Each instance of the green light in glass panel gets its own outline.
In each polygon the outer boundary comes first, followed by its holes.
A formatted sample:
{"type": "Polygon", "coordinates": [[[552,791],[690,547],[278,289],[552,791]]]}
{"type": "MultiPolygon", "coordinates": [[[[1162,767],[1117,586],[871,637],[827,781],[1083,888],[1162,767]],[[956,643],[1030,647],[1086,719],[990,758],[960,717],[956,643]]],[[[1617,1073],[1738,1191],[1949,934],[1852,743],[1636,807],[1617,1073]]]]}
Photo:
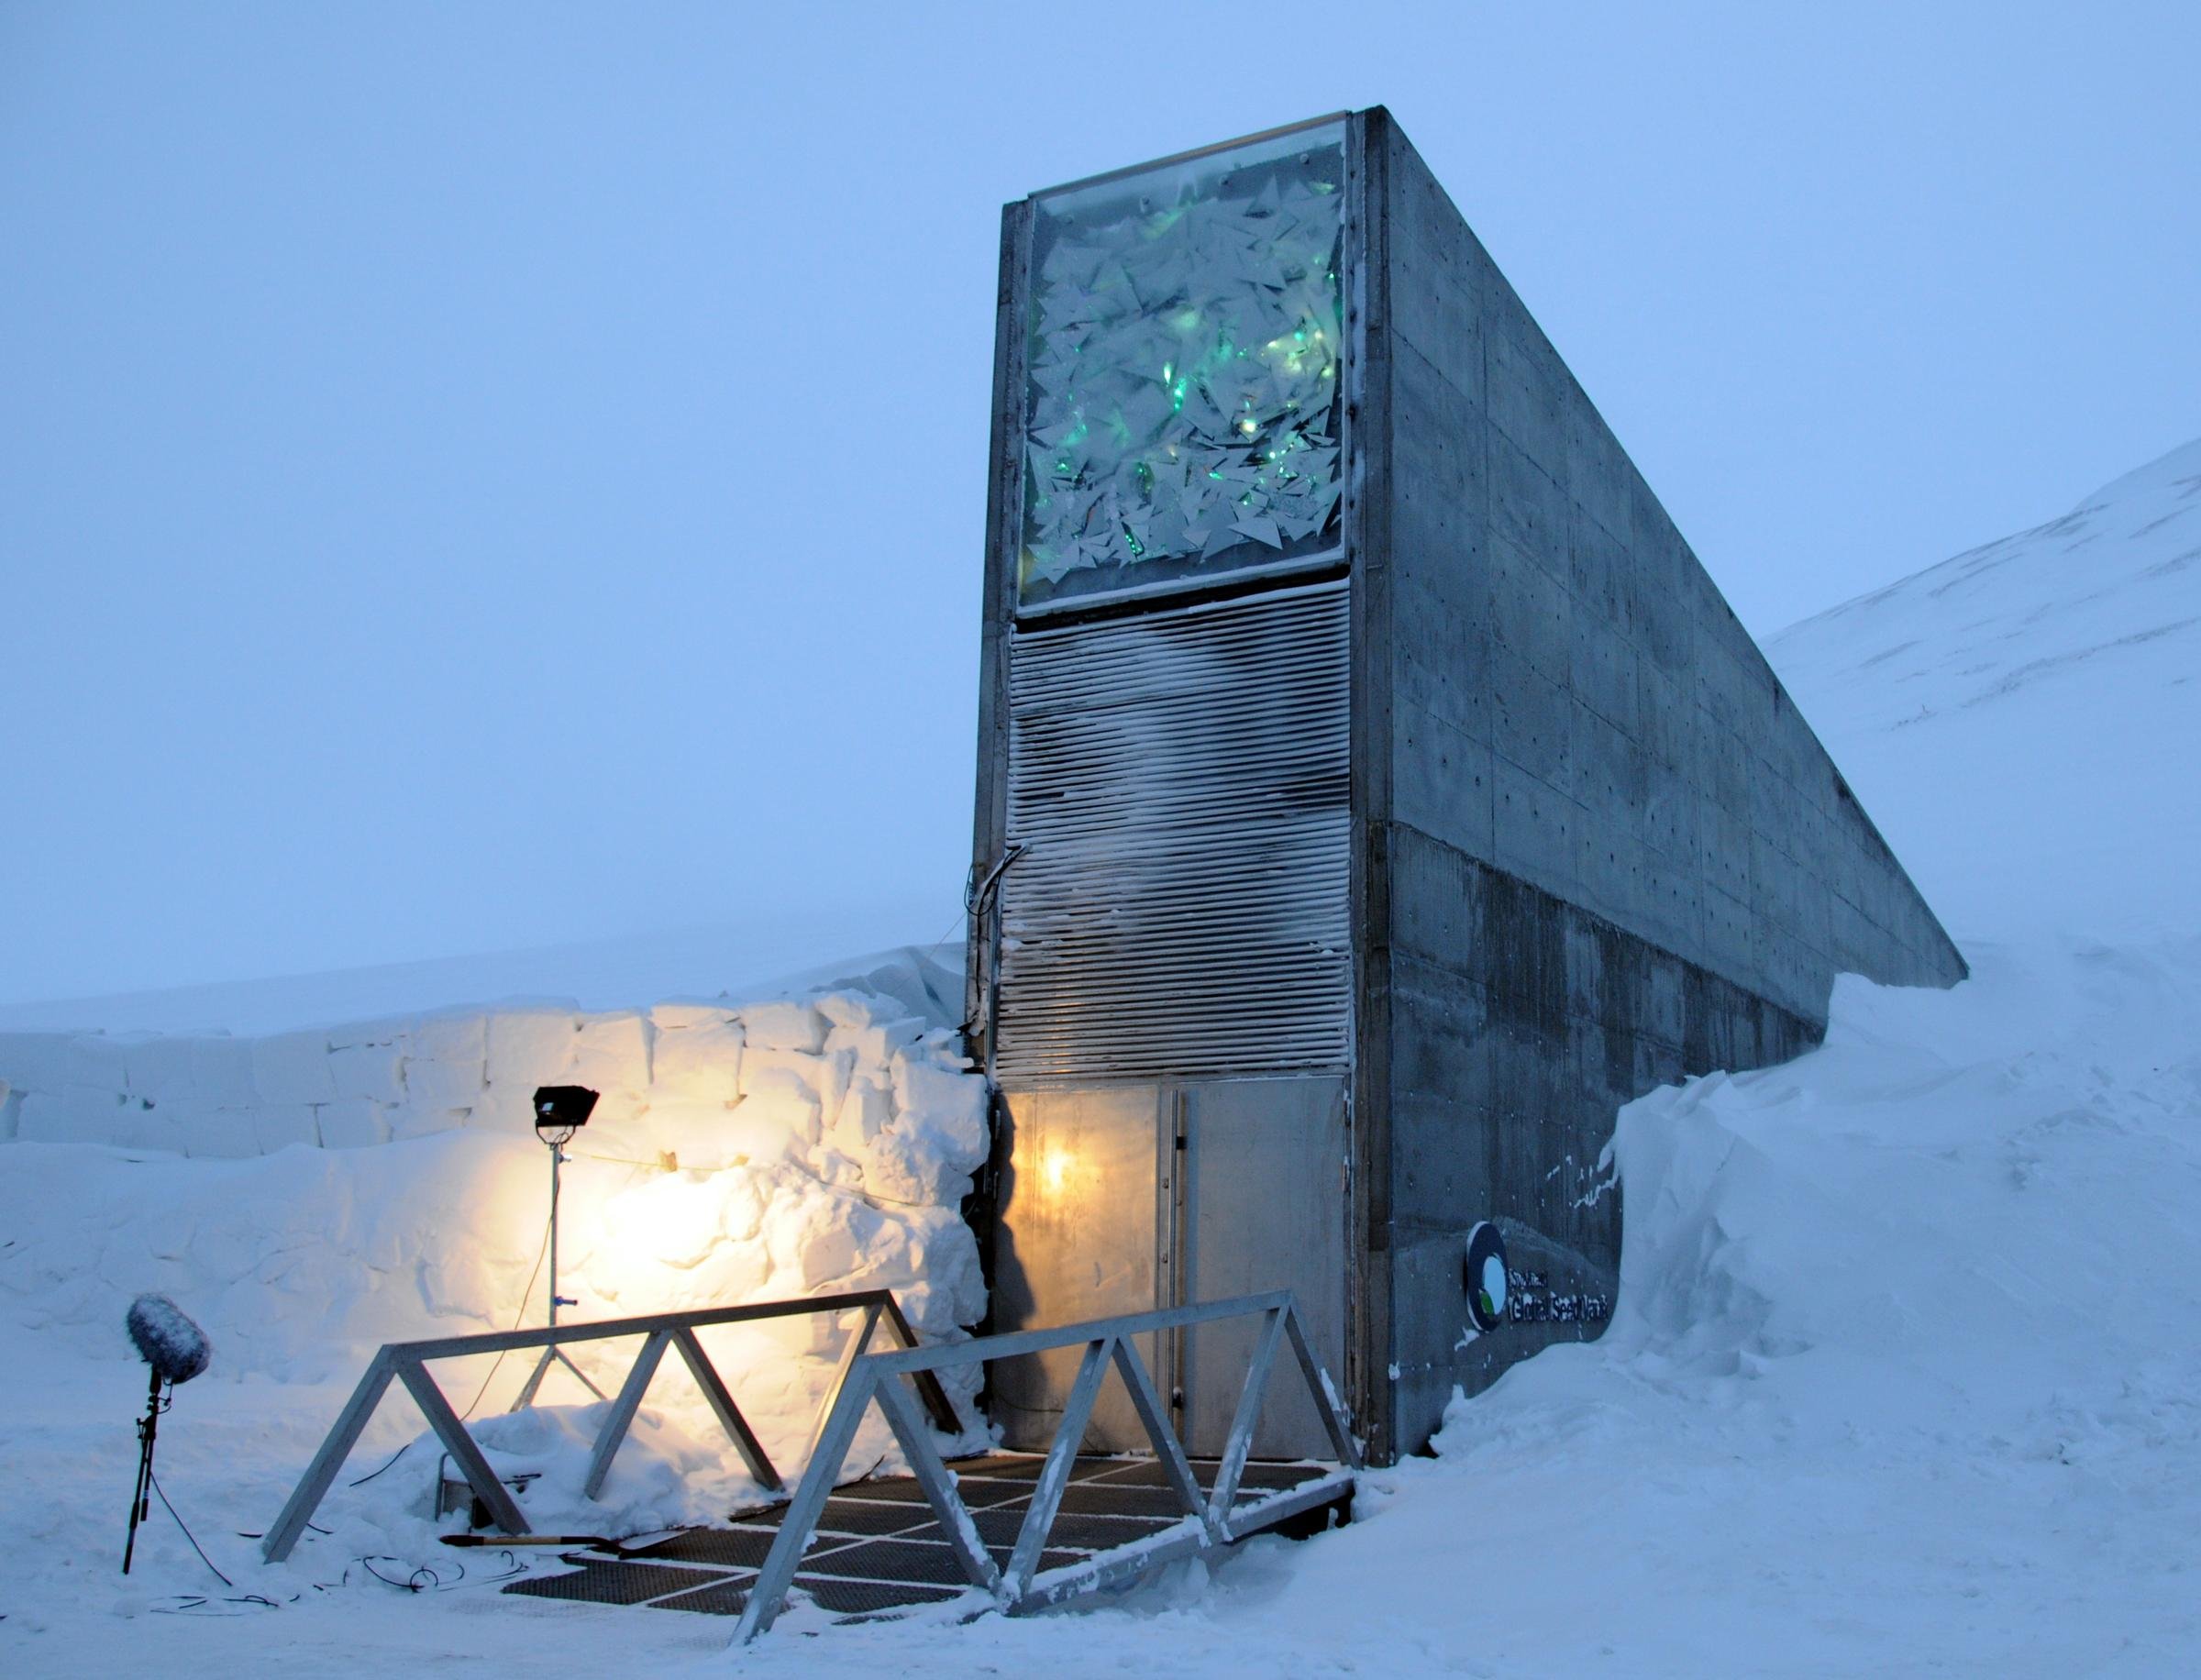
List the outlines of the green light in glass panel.
{"type": "Polygon", "coordinates": [[[1340,430],[1342,126],[1331,125],[1037,200],[1027,362],[1025,506],[1019,588],[1027,603],[1255,565],[1334,545],[1342,479],[1340,430]]]}

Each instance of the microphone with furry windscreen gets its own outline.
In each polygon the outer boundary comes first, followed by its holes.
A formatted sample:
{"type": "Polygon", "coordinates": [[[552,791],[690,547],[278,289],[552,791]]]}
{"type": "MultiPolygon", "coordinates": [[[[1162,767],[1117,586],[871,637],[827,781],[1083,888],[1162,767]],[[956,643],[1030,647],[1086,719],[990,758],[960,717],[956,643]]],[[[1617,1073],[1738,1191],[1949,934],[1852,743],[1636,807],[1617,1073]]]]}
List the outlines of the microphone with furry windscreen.
{"type": "Polygon", "coordinates": [[[136,1298],[128,1310],[125,1325],[134,1346],[149,1365],[150,1376],[147,1416],[139,1421],[140,1458],[131,1505],[123,1573],[129,1574],[138,1526],[148,1516],[153,1483],[152,1465],[158,1417],[172,1404],[172,1387],[203,1373],[210,1363],[211,1345],[204,1331],[164,1295],[146,1294],[136,1298]]]}

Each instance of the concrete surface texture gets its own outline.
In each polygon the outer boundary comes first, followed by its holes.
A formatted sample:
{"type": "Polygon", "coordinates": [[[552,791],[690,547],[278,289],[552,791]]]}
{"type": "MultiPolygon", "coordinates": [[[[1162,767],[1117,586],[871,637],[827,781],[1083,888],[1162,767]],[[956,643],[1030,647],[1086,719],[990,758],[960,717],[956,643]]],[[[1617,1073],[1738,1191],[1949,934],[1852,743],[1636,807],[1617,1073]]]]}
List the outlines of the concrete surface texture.
{"type": "Polygon", "coordinates": [[[1475,1389],[1551,1339],[1596,1334],[1600,1319],[1510,1325],[1482,1338],[1462,1337],[1460,1254],[1474,1221],[1496,1218],[1554,1296],[1609,1296],[1618,1279],[1620,1196],[1598,1165],[1620,1105],[1680,1075],[1782,1062],[1818,1040],[1836,973],[1901,984],[1951,985],[1964,962],[1637,470],[1437,182],[1384,111],[1355,119],[1363,165],[1358,448],[1365,469],[1355,549],[1362,868],[1359,1107],[1366,1249],[1390,1260],[1369,1267],[1360,1353],[1369,1367],[1393,1373],[1390,1429],[1400,1450],[1427,1439],[1454,1383],[1475,1389]]]}

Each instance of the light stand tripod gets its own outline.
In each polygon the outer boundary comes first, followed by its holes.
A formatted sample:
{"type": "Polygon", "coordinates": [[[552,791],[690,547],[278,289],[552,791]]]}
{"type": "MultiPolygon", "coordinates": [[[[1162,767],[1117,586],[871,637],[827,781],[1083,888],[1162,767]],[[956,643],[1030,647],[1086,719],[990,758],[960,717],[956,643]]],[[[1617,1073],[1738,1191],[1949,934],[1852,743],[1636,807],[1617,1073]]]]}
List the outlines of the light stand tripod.
{"type": "Polygon", "coordinates": [[[149,1515],[152,1478],[152,1468],[158,1417],[173,1404],[172,1384],[166,1384],[158,1368],[151,1372],[147,1414],[137,1425],[141,1446],[139,1465],[130,1509],[127,1538],[122,1573],[127,1575],[130,1571],[137,1529],[149,1515]]]}
{"type": "MultiPolygon", "coordinates": [[[[551,1186],[547,1254],[548,1269],[548,1325],[556,1328],[559,1306],[578,1303],[559,1294],[558,1254],[560,1169],[566,1158],[562,1147],[585,1122],[597,1101],[598,1093],[581,1087],[547,1087],[536,1089],[534,1101],[537,1135],[551,1151],[551,1186]]],[[[599,1400],[608,1398],[555,1343],[546,1346],[510,1409],[515,1411],[530,1407],[553,1362],[563,1365],[599,1400]]]]}

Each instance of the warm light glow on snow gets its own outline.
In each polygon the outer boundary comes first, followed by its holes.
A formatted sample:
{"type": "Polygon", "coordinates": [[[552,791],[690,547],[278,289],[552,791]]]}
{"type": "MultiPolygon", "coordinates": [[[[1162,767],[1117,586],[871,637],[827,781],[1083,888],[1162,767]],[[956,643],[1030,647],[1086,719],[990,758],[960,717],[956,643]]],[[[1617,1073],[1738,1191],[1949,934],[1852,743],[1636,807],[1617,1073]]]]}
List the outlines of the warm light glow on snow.
{"type": "MultiPolygon", "coordinates": [[[[703,1258],[721,1232],[725,1188],[715,1181],[720,1176],[677,1172],[649,1174],[609,1198],[605,1207],[605,1241],[595,1248],[591,1271],[599,1277],[610,1271],[619,1284],[641,1286],[653,1277],[662,1288],[662,1266],[690,1266],[703,1258]],[[632,1272],[631,1278],[616,1275],[632,1272]]],[[[621,1287],[621,1298],[631,1312],[652,1310],[640,1292],[621,1287]]]]}

